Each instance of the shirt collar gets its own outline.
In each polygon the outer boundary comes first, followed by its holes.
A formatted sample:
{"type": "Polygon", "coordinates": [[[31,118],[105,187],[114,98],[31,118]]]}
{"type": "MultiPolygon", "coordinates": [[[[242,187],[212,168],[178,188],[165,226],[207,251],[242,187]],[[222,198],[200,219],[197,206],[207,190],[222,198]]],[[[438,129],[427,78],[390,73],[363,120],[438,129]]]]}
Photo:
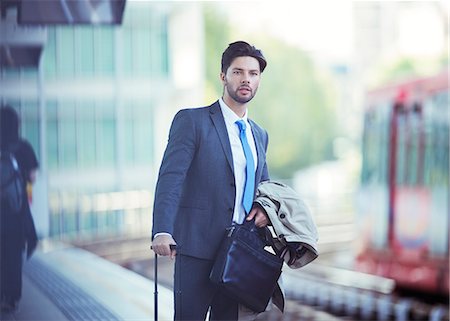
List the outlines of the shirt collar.
{"type": "Polygon", "coordinates": [[[247,124],[248,122],[248,110],[247,110],[242,118],[238,117],[228,106],[223,100],[222,98],[219,98],[219,102],[221,110],[227,125],[234,125],[237,120],[244,120],[247,124]]]}

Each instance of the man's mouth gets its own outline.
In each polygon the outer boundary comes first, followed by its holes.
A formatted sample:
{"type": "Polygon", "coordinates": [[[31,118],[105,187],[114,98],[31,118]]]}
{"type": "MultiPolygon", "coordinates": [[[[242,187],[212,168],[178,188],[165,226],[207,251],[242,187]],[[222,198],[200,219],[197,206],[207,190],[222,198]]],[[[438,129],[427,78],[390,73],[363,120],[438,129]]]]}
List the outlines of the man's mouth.
{"type": "Polygon", "coordinates": [[[239,87],[238,90],[243,93],[246,93],[251,92],[251,89],[248,87],[239,87]]]}

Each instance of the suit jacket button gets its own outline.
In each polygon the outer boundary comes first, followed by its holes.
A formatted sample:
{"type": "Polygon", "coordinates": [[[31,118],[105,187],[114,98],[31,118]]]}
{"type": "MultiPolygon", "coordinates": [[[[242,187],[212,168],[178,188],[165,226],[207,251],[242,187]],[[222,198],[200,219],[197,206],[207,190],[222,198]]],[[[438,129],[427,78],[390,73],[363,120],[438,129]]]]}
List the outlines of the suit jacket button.
{"type": "Polygon", "coordinates": [[[283,213],[282,213],[278,216],[282,219],[284,219],[286,215],[283,213]]]}

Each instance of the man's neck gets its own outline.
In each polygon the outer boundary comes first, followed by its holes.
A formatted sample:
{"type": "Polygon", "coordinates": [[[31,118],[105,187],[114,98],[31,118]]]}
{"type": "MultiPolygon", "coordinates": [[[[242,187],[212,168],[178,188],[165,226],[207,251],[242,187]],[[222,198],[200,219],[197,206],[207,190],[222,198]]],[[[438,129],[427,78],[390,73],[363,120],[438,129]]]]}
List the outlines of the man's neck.
{"type": "Polygon", "coordinates": [[[232,99],[228,97],[222,97],[222,98],[225,103],[237,116],[241,118],[245,115],[247,108],[247,104],[243,104],[239,103],[232,99]]]}

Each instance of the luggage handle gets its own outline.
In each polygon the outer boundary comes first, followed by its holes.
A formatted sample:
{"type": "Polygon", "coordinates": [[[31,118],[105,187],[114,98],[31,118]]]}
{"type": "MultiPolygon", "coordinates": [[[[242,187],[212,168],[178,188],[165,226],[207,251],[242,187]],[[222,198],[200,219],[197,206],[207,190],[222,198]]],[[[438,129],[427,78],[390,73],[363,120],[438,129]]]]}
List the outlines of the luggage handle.
{"type": "MultiPolygon", "coordinates": [[[[155,253],[154,264],[154,321],[158,321],[158,254],[155,253]]],[[[170,249],[173,250],[177,248],[176,244],[170,244],[170,249]]],[[[152,245],[150,248],[152,249],[152,245]]]]}

